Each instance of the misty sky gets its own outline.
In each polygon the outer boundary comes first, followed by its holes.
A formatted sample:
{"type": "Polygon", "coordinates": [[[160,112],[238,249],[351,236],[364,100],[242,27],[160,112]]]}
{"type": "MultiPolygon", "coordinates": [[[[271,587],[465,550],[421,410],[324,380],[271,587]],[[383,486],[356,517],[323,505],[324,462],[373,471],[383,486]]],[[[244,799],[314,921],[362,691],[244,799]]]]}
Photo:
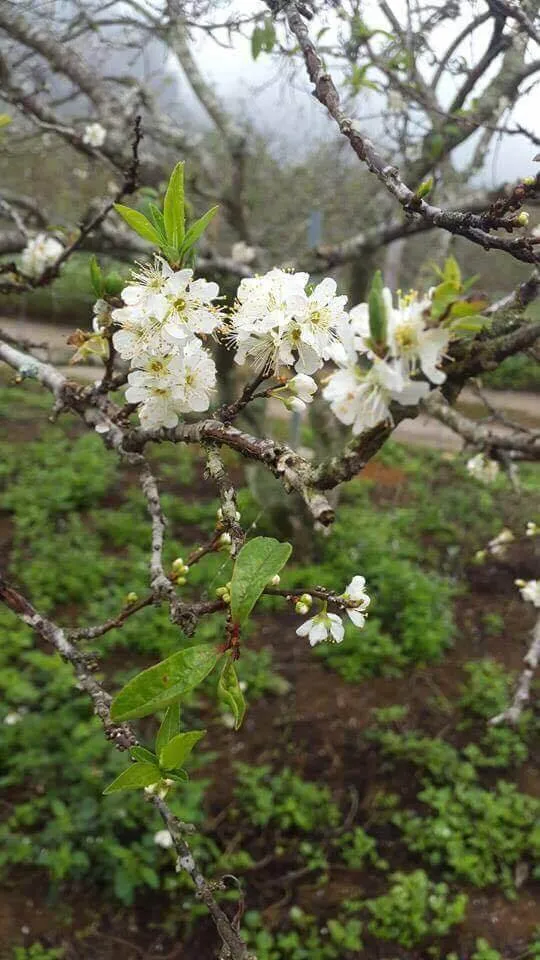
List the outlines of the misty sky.
{"type": "MultiPolygon", "coordinates": [[[[262,53],[255,63],[252,58],[249,41],[237,37],[232,49],[225,49],[206,37],[199,36],[196,43],[199,64],[203,65],[205,75],[214,83],[222,98],[237,105],[238,112],[248,117],[258,130],[267,134],[275,154],[291,157],[300,156],[318,141],[335,137],[335,127],[310,93],[310,87],[299,64],[295,66],[262,53]]],[[[518,136],[503,136],[491,150],[482,179],[488,184],[496,186],[502,181],[537,173],[538,165],[533,162],[535,150],[526,139],[518,136]]],[[[506,124],[511,125],[514,119],[540,135],[540,87],[522,100],[506,124]]],[[[357,115],[379,113],[383,105],[377,94],[366,93],[358,100],[357,115]]],[[[244,13],[261,9],[261,3],[256,0],[239,0],[224,7],[228,11],[233,8],[244,13]]],[[[366,7],[365,19],[370,26],[382,24],[376,2],[372,0],[366,7]]],[[[198,109],[181,75],[179,92],[183,101],[198,109]]],[[[365,121],[368,132],[375,139],[381,138],[381,124],[375,119],[365,121]]],[[[478,30],[475,36],[475,52],[487,42],[489,27],[484,35],[478,30]]],[[[331,13],[326,22],[330,27],[328,36],[334,35],[339,28],[336,16],[331,13]]],[[[453,80],[449,77],[441,96],[448,104],[453,90],[453,80]]],[[[470,158],[471,146],[467,145],[456,158],[459,165],[470,158]]],[[[443,49],[448,40],[448,25],[437,39],[443,49]]],[[[465,25],[467,17],[462,17],[453,22],[456,32],[465,25]]],[[[391,4],[398,16],[404,4],[403,0],[391,4]]],[[[470,5],[474,10],[483,9],[484,4],[474,3],[470,5]]],[[[467,57],[468,50],[465,43],[460,52],[467,57]]],[[[314,31],[322,24],[319,18],[314,31]]]]}

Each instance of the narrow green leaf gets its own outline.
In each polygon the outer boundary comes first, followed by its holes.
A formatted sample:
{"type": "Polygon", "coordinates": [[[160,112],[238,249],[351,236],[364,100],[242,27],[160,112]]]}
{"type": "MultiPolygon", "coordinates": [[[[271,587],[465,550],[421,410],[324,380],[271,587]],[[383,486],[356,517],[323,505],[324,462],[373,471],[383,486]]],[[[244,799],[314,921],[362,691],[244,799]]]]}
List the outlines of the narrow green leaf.
{"type": "Polygon", "coordinates": [[[282,543],[272,538],[256,537],[246,543],[239,552],[234,567],[231,582],[231,610],[233,621],[241,625],[247,620],[252,609],[273,576],[279,572],[287,561],[292,551],[290,543],[282,543]]]}
{"type": "Polygon", "coordinates": [[[161,779],[161,774],[159,769],[155,763],[138,762],[133,764],[125,770],[111,783],[106,788],[103,792],[105,795],[124,790],[133,790],[145,787],[157,782],[161,779]]]}
{"type": "Polygon", "coordinates": [[[163,214],[157,205],[151,202],[148,205],[148,212],[152,223],[159,235],[163,243],[167,243],[167,238],[164,218],[163,214]]]}
{"type": "Polygon", "coordinates": [[[370,334],[374,344],[386,345],[387,337],[387,322],[386,309],[383,294],[383,280],[381,271],[377,270],[374,275],[370,291],[368,297],[369,321],[370,334]]]}
{"type": "Polygon", "coordinates": [[[174,248],[179,248],[184,240],[185,226],[184,174],[184,162],[179,162],[175,167],[170,177],[164,201],[164,223],[167,240],[174,248]]]}
{"type": "Polygon", "coordinates": [[[157,756],[147,749],[139,746],[136,746],[130,749],[130,754],[134,760],[148,763],[157,764],[157,756]]]}
{"type": "Polygon", "coordinates": [[[167,771],[167,779],[171,779],[177,782],[184,783],[188,781],[189,777],[187,771],[179,769],[173,772],[171,771],[167,771]]]}
{"type": "Polygon", "coordinates": [[[234,716],[235,724],[235,730],[239,729],[243,721],[246,709],[246,703],[239,682],[232,659],[229,657],[224,666],[221,673],[218,685],[218,696],[229,708],[234,716]]]}
{"type": "Polygon", "coordinates": [[[461,288],[462,279],[461,274],[461,270],[454,256],[450,255],[445,261],[443,270],[444,280],[453,283],[459,288],[461,288]]]}
{"type": "MultiPolygon", "coordinates": [[[[459,301],[453,304],[450,311],[450,318],[458,318],[476,315],[486,308],[489,301],[484,298],[479,298],[475,300],[463,301],[459,301]]],[[[487,323],[488,318],[485,318],[487,323]]]]}
{"type": "Polygon", "coordinates": [[[191,731],[177,734],[164,746],[159,755],[159,761],[161,768],[168,771],[180,767],[186,759],[191,753],[196,744],[205,736],[206,730],[201,731],[191,731]]]}
{"type": "Polygon", "coordinates": [[[455,332],[462,332],[477,333],[490,323],[490,318],[480,315],[475,315],[473,314],[465,317],[459,317],[453,320],[449,325],[451,330],[455,332]]]}
{"type": "Polygon", "coordinates": [[[158,664],[145,670],[130,680],[114,699],[111,705],[111,719],[116,722],[145,716],[166,707],[200,684],[213,668],[221,655],[213,645],[203,644],[185,648],[158,664]]]}
{"type": "Polygon", "coordinates": [[[145,216],[140,212],[134,209],[117,203],[113,205],[116,211],[135,232],[158,247],[160,246],[160,238],[156,230],[145,216]]]}
{"type": "Polygon", "coordinates": [[[103,281],[101,269],[95,255],[92,255],[90,262],[90,270],[91,284],[96,297],[102,297],[103,291],[103,281]]]}
{"type": "Polygon", "coordinates": [[[211,208],[188,229],[182,245],[182,252],[186,252],[194,245],[204,232],[211,221],[219,209],[219,205],[216,205],[211,208]]]}
{"type": "Polygon", "coordinates": [[[156,737],[155,747],[157,756],[159,756],[164,746],[179,732],[180,720],[180,703],[177,701],[168,706],[167,710],[156,737]]]}

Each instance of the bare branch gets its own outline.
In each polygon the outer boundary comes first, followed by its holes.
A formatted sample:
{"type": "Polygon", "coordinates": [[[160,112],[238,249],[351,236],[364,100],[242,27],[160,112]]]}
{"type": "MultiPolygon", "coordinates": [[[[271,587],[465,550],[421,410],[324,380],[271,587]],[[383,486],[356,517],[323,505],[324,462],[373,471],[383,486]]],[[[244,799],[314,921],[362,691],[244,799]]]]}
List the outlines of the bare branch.
{"type": "Polygon", "coordinates": [[[535,672],[540,662],[540,616],[536,622],[533,632],[532,642],[524,658],[525,667],[520,676],[511,705],[504,711],[490,719],[489,724],[495,726],[507,722],[514,724],[518,722],[524,708],[530,700],[531,687],[535,672]]]}

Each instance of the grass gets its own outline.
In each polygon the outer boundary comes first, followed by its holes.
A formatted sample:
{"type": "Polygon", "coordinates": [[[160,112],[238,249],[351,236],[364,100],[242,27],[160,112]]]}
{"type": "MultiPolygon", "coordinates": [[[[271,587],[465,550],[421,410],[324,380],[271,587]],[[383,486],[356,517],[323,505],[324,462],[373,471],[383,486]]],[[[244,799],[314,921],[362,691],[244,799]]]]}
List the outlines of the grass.
{"type": "MultiPolygon", "coordinates": [[[[273,598],[266,599],[237,665],[250,707],[241,733],[232,733],[216,701],[214,680],[183,704],[183,722],[208,727],[204,749],[196,753],[190,781],[171,800],[177,816],[202,828],[191,843],[207,876],[240,875],[249,895],[244,931],[262,960],[344,960],[359,955],[426,956],[426,950],[472,952],[479,930],[470,911],[479,887],[484,898],[513,897],[534,898],[539,851],[538,802],[525,787],[537,768],[539,721],[531,709],[517,729],[488,728],[486,721],[507,704],[533,617],[511,582],[534,559],[534,542],[510,546],[508,556],[479,567],[471,563],[474,554],[506,524],[519,535],[538,509],[538,468],[522,467],[522,493],[517,496],[503,476],[487,489],[469,477],[461,460],[387,444],[373,471],[343,489],[336,526],[329,536],[303,530],[282,584],[295,589],[319,582],[341,592],[355,573],[365,574],[372,599],[366,631],[348,626],[345,643],[311,650],[294,633],[299,620],[273,598]],[[529,874],[522,890],[516,890],[515,871],[523,863],[529,874]]],[[[211,955],[215,938],[185,878],[173,870],[170,853],[153,843],[158,824],[139,795],[102,796],[103,788],[126,764],[111,748],[72,679],[70,668],[38,643],[11,613],[0,609],[2,719],[15,714],[16,721],[0,725],[0,784],[7,809],[0,830],[0,872],[7,892],[28,883],[40,903],[91,900],[91,921],[78,915],[50,924],[55,933],[33,952],[75,943],[82,957],[110,958],[95,931],[126,937],[127,917],[138,924],[137,942],[145,948],[182,943],[194,955],[211,955]]],[[[50,401],[35,384],[0,385],[0,545],[11,575],[39,607],[64,623],[101,621],[121,609],[127,593],[147,590],[149,534],[144,502],[134,477],[106,450],[97,434],[84,433],[72,416],[49,423],[50,401]]],[[[195,451],[167,445],[153,451],[168,519],[166,562],[186,553],[212,530],[217,504],[213,490],[204,482],[195,451]]],[[[162,610],[150,608],[90,645],[109,690],[114,690],[133,673],[178,649],[186,640],[162,610]]],[[[212,591],[230,578],[230,560],[214,553],[192,569],[185,592],[212,591]]],[[[247,482],[239,493],[243,519],[260,533],[275,532],[264,502],[247,482]]],[[[506,956],[510,933],[485,921],[485,939],[506,956]]],[[[222,639],[223,620],[212,616],[197,629],[199,640],[222,639]]],[[[140,723],[141,743],[151,744],[157,721],[149,719],[140,723]]],[[[523,919],[521,936],[533,938],[533,926],[523,919]]],[[[234,884],[219,896],[236,899],[234,884]]],[[[18,932],[8,946],[23,949],[18,932]]]]}

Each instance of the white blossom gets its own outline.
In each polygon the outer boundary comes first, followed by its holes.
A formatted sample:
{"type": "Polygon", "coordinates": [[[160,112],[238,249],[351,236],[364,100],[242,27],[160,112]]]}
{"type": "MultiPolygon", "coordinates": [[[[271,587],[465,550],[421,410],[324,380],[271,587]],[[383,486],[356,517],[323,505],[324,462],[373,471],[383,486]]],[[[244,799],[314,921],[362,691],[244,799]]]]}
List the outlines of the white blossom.
{"type": "Polygon", "coordinates": [[[506,551],[507,544],[514,541],[515,537],[511,530],[507,528],[503,528],[503,530],[494,538],[488,542],[488,548],[493,555],[498,556],[503,556],[506,551]]]}
{"type": "Polygon", "coordinates": [[[485,483],[492,483],[496,478],[499,472],[499,464],[495,461],[486,457],[483,453],[478,453],[467,461],[466,467],[471,476],[478,481],[485,483]]]}
{"type": "Polygon", "coordinates": [[[179,357],[180,363],[177,382],[182,410],[200,412],[208,409],[210,402],[210,395],[214,389],[216,382],[216,369],[214,361],[197,338],[185,344],[179,357]]]}
{"type": "Polygon", "coordinates": [[[428,298],[419,301],[416,291],[411,291],[407,296],[399,298],[397,308],[390,311],[388,317],[388,339],[392,355],[401,363],[405,379],[420,369],[433,384],[442,384],[447,376],[437,367],[449,342],[449,332],[446,328],[426,326],[426,319],[429,315],[432,301],[428,298]]]}
{"type": "Polygon", "coordinates": [[[532,603],[535,607],[540,608],[540,580],[531,580],[526,582],[522,580],[517,580],[516,585],[520,588],[520,592],[523,599],[524,600],[532,603]]]}
{"type": "Polygon", "coordinates": [[[157,831],[154,835],[154,843],[159,846],[165,849],[169,849],[174,845],[174,841],[172,836],[168,830],[164,829],[163,830],[157,831]]]}
{"type": "Polygon", "coordinates": [[[109,324],[111,319],[111,309],[109,303],[100,297],[93,305],[93,314],[92,325],[93,331],[97,334],[102,334],[109,324]]]}
{"type": "Polygon", "coordinates": [[[99,123],[91,123],[86,126],[83,135],[82,140],[84,144],[96,149],[98,149],[104,144],[107,134],[106,129],[99,123]]]}
{"type": "Polygon", "coordinates": [[[211,302],[220,293],[217,284],[203,280],[193,280],[193,271],[189,269],[174,271],[162,258],[156,257],[151,264],[141,266],[121,293],[125,306],[112,311],[112,319],[122,328],[113,335],[114,346],[123,359],[136,359],[140,355],[150,351],[160,354],[170,353],[173,347],[196,336],[213,332],[220,321],[220,312],[211,302]]]}
{"type": "Polygon", "coordinates": [[[164,354],[171,350],[171,344],[165,336],[163,330],[168,308],[165,299],[159,295],[155,295],[147,299],[143,309],[136,306],[129,306],[115,309],[112,313],[112,320],[122,328],[113,333],[113,345],[122,358],[128,360],[136,360],[150,351],[154,351],[159,354],[164,354]]]}
{"type": "Polygon", "coordinates": [[[415,404],[430,391],[428,384],[404,379],[401,371],[394,365],[375,357],[371,368],[365,371],[356,366],[339,369],[330,377],[322,395],[329,403],[334,414],[342,423],[352,426],[352,434],[358,434],[367,429],[374,427],[380,422],[391,419],[390,403],[394,400],[404,405],[415,404]]]}
{"type": "Polygon", "coordinates": [[[58,258],[63,253],[64,247],[57,239],[44,233],[40,233],[28,243],[22,253],[21,260],[21,266],[22,270],[26,275],[35,279],[39,278],[44,272],[47,269],[54,265],[58,258]]]}
{"type": "Polygon", "coordinates": [[[179,382],[182,371],[182,361],[178,355],[161,356],[146,354],[138,357],[137,362],[140,366],[128,374],[128,387],[125,395],[128,403],[140,404],[138,412],[141,423],[145,428],[174,427],[178,422],[178,414],[183,396],[179,382]]]}
{"type": "Polygon", "coordinates": [[[292,273],[276,268],[261,277],[249,278],[241,281],[237,294],[238,300],[231,322],[231,338],[237,349],[236,362],[243,363],[249,359],[257,370],[278,372],[280,365],[295,366],[298,373],[309,375],[319,369],[327,358],[343,363],[346,358],[338,329],[346,317],[344,309],[345,297],[335,295],[336,289],[335,281],[327,277],[308,294],[305,289],[310,277],[305,273],[292,273]]]}
{"type": "Polygon", "coordinates": [[[243,263],[248,265],[254,261],[257,255],[255,248],[250,246],[242,241],[232,244],[231,253],[232,259],[240,263],[243,263]]]}
{"type": "Polygon", "coordinates": [[[538,535],[540,533],[540,529],[537,524],[533,521],[528,521],[526,525],[526,536],[530,537],[538,535]]]}
{"type": "Polygon", "coordinates": [[[164,333],[172,343],[186,340],[199,333],[204,334],[211,334],[222,320],[219,311],[211,302],[219,295],[219,286],[214,282],[209,282],[203,279],[193,280],[193,270],[183,269],[172,273],[167,279],[162,292],[168,306],[164,327],[164,333]]]}
{"type": "Polygon", "coordinates": [[[347,613],[352,622],[361,629],[365,624],[365,611],[370,603],[370,597],[365,591],[365,577],[356,574],[350,582],[342,596],[343,600],[352,602],[355,605],[347,608],[347,613]]]}
{"type": "Polygon", "coordinates": [[[3,723],[8,726],[14,726],[22,720],[22,713],[18,711],[12,711],[4,716],[3,723]]]}
{"type": "Polygon", "coordinates": [[[344,636],[344,629],[341,617],[336,614],[328,613],[324,609],[323,611],[306,621],[296,630],[296,634],[301,637],[309,636],[310,647],[326,640],[337,643],[341,643],[344,636]]]}

